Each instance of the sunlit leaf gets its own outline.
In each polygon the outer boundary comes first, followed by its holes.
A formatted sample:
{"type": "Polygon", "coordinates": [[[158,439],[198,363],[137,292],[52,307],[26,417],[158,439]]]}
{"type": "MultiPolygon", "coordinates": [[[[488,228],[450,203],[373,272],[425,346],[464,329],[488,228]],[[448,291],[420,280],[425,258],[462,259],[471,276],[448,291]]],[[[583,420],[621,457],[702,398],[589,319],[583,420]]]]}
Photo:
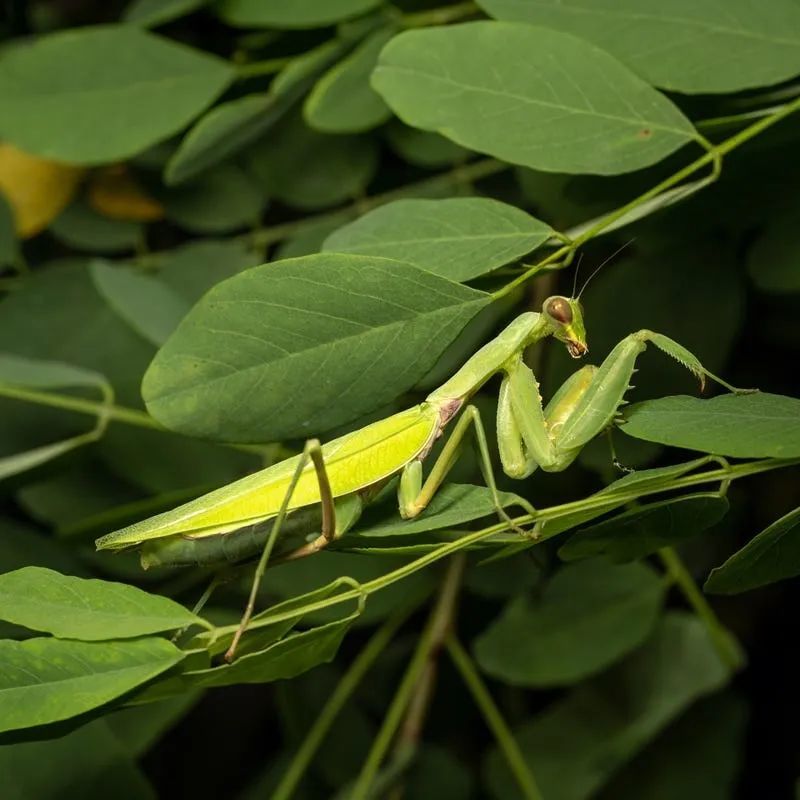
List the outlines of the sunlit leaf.
{"type": "Polygon", "coordinates": [[[631,171],[653,164],[696,137],[690,121],[670,102],[608,54],[571,35],[515,23],[479,22],[407,32],[398,35],[383,49],[372,83],[391,107],[406,123],[443,134],[460,144],[514,163],[550,171],[609,174],[631,171]]]}

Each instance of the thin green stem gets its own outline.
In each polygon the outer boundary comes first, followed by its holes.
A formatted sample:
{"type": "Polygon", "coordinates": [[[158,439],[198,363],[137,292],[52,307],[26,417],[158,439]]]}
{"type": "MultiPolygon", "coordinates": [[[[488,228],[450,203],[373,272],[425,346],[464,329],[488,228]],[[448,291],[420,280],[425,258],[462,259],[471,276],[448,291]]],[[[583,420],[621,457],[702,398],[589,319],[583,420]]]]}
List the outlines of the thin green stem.
{"type": "MultiPolygon", "coordinates": [[[[535,514],[527,514],[514,518],[513,522],[521,527],[535,522],[552,520],[578,512],[605,508],[609,510],[642,497],[724,480],[733,480],[777,469],[800,464],[800,458],[787,459],[764,459],[680,477],[657,487],[636,491],[601,494],[540,510],[535,514]]],[[[306,615],[377,592],[454,553],[468,548],[509,529],[507,524],[502,522],[463,536],[456,540],[446,543],[397,569],[362,584],[359,590],[353,590],[322,600],[310,603],[298,610],[281,612],[273,615],[265,614],[251,620],[250,631],[300,615],[306,615]]],[[[234,632],[236,625],[217,628],[219,636],[234,632]]],[[[550,538],[545,528],[537,544],[550,538]]]]}
{"type": "Polygon", "coordinates": [[[468,654],[452,632],[446,642],[448,653],[468,688],[487,725],[492,732],[526,800],[544,800],[529,766],[526,762],[517,742],[468,654]]]}
{"type": "Polygon", "coordinates": [[[399,19],[403,26],[409,28],[448,24],[483,12],[473,0],[467,0],[463,2],[419,12],[402,14],[399,19]]]}
{"type": "Polygon", "coordinates": [[[694,610],[705,626],[710,638],[722,661],[735,671],[742,666],[743,656],[738,644],[728,632],[703,594],[691,574],[673,547],[659,549],[658,554],[667,571],[668,575],[678,587],[689,605],[694,610]]]}
{"type": "Polygon", "coordinates": [[[271,75],[280,71],[292,61],[294,57],[281,57],[235,65],[236,75],[236,80],[242,80],[265,75],[271,75]]]}
{"type": "Polygon", "coordinates": [[[341,679],[318,715],[272,795],[271,800],[290,800],[313,758],[332,726],[335,720],[374,663],[412,612],[414,608],[408,608],[390,617],[373,635],[352,663],[341,679]]]}
{"type": "Polygon", "coordinates": [[[437,644],[443,642],[447,634],[453,615],[464,566],[463,558],[452,560],[444,578],[437,602],[419,639],[416,649],[399,685],[391,704],[350,795],[350,800],[367,800],[378,770],[407,709],[421,674],[437,644]]]}

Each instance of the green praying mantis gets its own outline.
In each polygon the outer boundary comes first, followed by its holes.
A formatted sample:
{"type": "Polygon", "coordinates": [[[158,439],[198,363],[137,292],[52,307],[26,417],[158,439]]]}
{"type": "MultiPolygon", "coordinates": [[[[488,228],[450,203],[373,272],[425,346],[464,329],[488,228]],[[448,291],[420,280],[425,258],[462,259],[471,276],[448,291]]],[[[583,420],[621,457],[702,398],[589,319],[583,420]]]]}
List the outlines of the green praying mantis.
{"type": "Polygon", "coordinates": [[[612,424],[628,389],[637,358],[650,342],[674,358],[698,377],[702,386],[706,375],[733,389],[707,371],[693,354],[669,337],[643,329],[620,340],[600,366],[584,366],[565,381],[545,407],[536,378],[522,359],[526,348],[550,336],[564,343],[572,358],[580,358],[588,352],[582,305],[578,298],[555,295],[545,299],[541,313],[524,312],[475,354],[448,380],[421,403],[322,445],[316,440],[309,441],[301,453],[177,507],[97,539],[97,548],[115,550],[140,547],[143,566],[236,563],[261,554],[248,604],[226,659],[230,661],[252,614],[258,587],[277,536],[302,536],[303,543],[285,557],[295,558],[314,553],[345,534],[357,522],[363,507],[398,473],[398,500],[401,517],[412,518],[423,512],[445,479],[471,426],[476,434],[483,472],[497,513],[512,529],[516,527],[503,510],[496,486],[485,431],[477,408],[467,402],[494,374],[502,374],[497,411],[497,438],[502,469],[512,478],[524,479],[538,467],[547,471],[562,471],[572,463],[584,445],[612,424]],[[423,476],[423,462],[449,422],[459,417],[427,477],[423,476]]]}

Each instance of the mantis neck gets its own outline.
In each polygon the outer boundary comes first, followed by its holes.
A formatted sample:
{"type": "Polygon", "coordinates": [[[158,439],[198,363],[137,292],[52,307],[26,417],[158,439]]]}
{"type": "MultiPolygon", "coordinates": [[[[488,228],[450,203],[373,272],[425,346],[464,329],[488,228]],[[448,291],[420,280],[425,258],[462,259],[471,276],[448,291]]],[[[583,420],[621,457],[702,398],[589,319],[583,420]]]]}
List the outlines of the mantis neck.
{"type": "Polygon", "coordinates": [[[549,335],[552,331],[544,315],[533,312],[526,312],[517,317],[497,336],[480,349],[444,384],[435,390],[425,400],[440,407],[455,400],[464,401],[474,393],[493,375],[502,369],[507,362],[522,352],[524,348],[549,335]]]}

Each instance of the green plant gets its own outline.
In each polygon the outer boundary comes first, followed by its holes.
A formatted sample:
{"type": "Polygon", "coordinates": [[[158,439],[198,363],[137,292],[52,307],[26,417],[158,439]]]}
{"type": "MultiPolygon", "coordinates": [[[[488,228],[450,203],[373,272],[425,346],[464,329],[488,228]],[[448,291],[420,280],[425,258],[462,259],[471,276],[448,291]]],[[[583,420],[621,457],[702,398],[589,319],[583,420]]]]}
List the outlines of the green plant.
{"type": "MultiPolygon", "coordinates": [[[[0,764],[20,796],[107,795],[124,786],[133,798],[154,796],[137,758],[166,764],[167,740],[188,751],[185,724],[222,697],[246,723],[240,732],[218,711],[199,746],[197,796],[324,797],[728,798],[750,786],[743,741],[749,704],[759,710],[762,695],[735,685],[750,656],[772,665],[778,654],[758,652],[746,605],[711,603],[705,594],[737,594],[800,574],[796,477],[800,446],[797,358],[797,210],[800,13],[794,0],[772,0],[768,15],[744,0],[714,3],[480,1],[449,5],[371,0],[137,0],[126,5],[88,3],[82,19],[48,3],[10,4],[0,65],[0,374],[0,474],[5,488],[0,547],[0,764]],[[681,366],[645,355],[618,425],[585,448],[569,471],[485,487],[478,458],[463,458],[422,515],[402,521],[389,491],[375,498],[357,525],[322,550],[268,569],[236,661],[225,663],[253,566],[141,570],[135,553],[95,553],[95,538],[171,508],[301,451],[307,437],[333,438],[420,401],[519,311],[539,310],[546,296],[570,293],[581,256],[584,275],[612,255],[582,296],[592,360],[599,362],[620,339],[641,328],[673,336],[728,382],[761,391],[702,398],[681,366]],[[267,726],[269,743],[248,743],[245,727],[267,726]],[[243,703],[227,686],[255,684],[243,703]],[[536,525],[538,539],[522,539],[517,530],[536,525]],[[513,520],[497,519],[497,500],[513,520]]],[[[574,367],[553,345],[526,354],[548,398],[574,367]]],[[[794,584],[785,581],[763,594],[766,615],[779,608],[794,584]]],[[[495,417],[496,386],[474,398],[487,420],[495,417]]],[[[789,790],[778,770],[769,795],[789,790]]],[[[173,792],[196,791],[188,777],[173,792]]]]}

